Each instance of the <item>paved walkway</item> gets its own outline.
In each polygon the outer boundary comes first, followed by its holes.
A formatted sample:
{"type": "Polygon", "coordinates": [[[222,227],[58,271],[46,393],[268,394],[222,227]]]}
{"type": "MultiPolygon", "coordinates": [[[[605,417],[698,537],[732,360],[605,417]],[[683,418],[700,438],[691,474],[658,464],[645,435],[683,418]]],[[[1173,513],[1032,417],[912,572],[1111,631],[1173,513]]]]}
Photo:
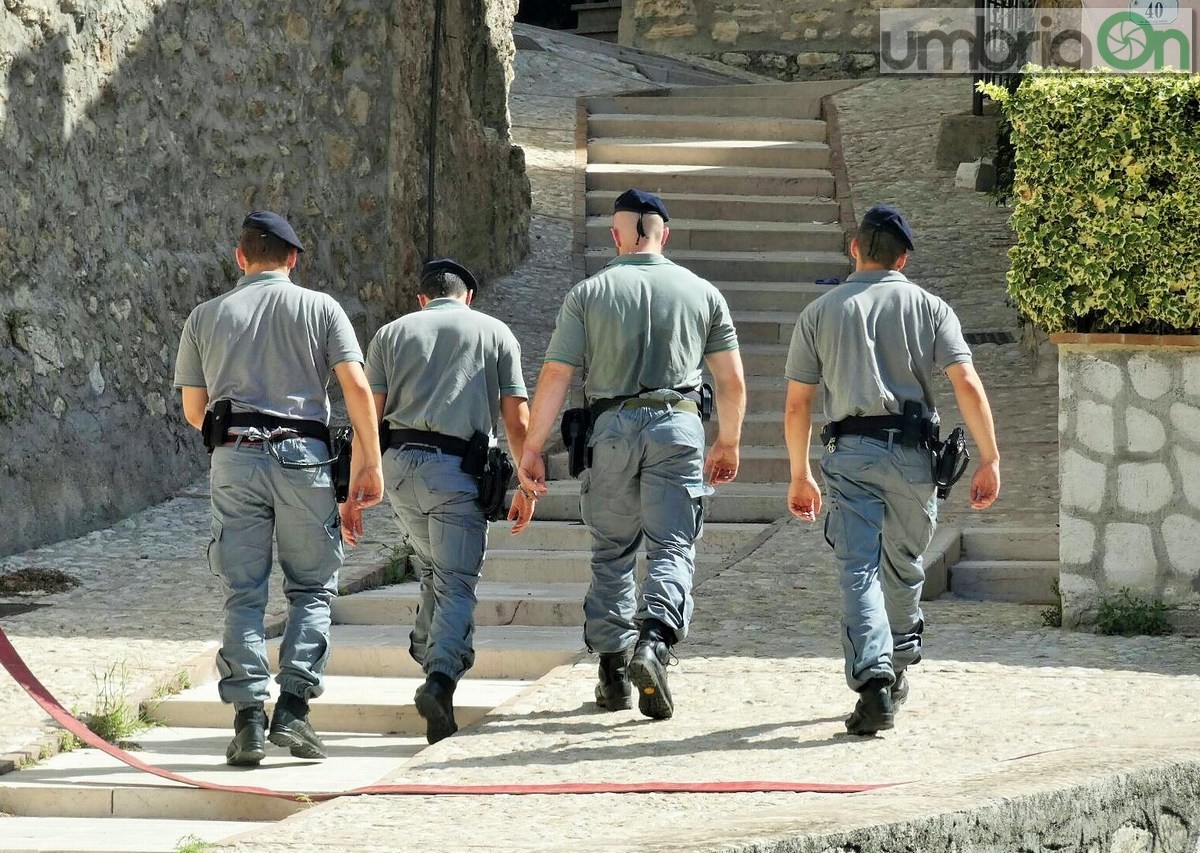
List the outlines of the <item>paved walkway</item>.
{"type": "MultiPolygon", "coordinates": [[[[1148,812],[1127,805],[1151,783],[1174,792],[1195,783],[1177,764],[1199,759],[1197,644],[1186,638],[1105,638],[1041,628],[1039,608],[941,600],[928,605],[928,652],[894,732],[872,739],[849,739],[841,725],[853,699],[842,682],[833,567],[818,528],[783,521],[757,549],[705,578],[698,587],[695,625],[671,679],[678,706],[674,720],[652,724],[633,712],[600,716],[589,709],[594,672],[591,660],[555,671],[480,725],[430,748],[388,777],[390,781],[481,783],[572,781],[766,779],[909,784],[856,796],[810,795],[366,798],[322,805],[245,839],[238,850],[770,850],[1109,849],[1103,829],[1130,824],[1123,837],[1137,842],[1141,825],[1159,833],[1161,850],[1185,850],[1195,806],[1185,799],[1148,812]],[[1036,810],[1015,798],[1040,796],[1036,810]]],[[[83,578],[85,587],[52,599],[53,607],[0,622],[52,689],[85,709],[95,692],[90,676],[125,661],[134,689],[169,677],[195,655],[210,654],[218,628],[220,595],[202,560],[208,514],[204,500],[182,497],[93,536],[0,561],[0,572],[25,564],[57,567],[83,578]]],[[[842,132],[858,211],[874,200],[892,199],[911,214],[919,245],[910,273],[954,301],[969,331],[1014,327],[1003,305],[1004,215],[981,196],[952,188],[952,176],[932,168],[939,115],[970,107],[963,81],[881,80],[839,95],[842,132]]],[[[632,70],[575,53],[521,51],[512,114],[535,180],[535,251],[526,267],[486,295],[481,305],[513,322],[525,345],[527,371],[535,367],[561,293],[569,286],[574,95],[641,84],[632,70]]],[[[1002,501],[986,515],[948,507],[948,522],[1050,526],[1056,523],[1055,388],[1035,381],[1017,345],[977,347],[977,362],[1000,416],[1005,481],[1002,501]]],[[[46,729],[39,711],[0,678],[0,751],[25,743],[46,729]]],[[[380,555],[371,544],[357,550],[346,574],[365,574],[380,555]]],[[[368,529],[376,537],[390,532],[379,518],[368,529]]]]}

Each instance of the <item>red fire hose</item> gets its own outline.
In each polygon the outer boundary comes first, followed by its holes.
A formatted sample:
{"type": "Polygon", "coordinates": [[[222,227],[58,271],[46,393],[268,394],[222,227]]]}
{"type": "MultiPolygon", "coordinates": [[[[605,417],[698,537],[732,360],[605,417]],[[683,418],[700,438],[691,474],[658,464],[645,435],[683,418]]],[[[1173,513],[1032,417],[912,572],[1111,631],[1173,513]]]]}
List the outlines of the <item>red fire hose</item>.
{"type": "Polygon", "coordinates": [[[305,793],[282,792],[251,786],[224,785],[192,779],[148,764],[102,739],[67,712],[31,672],[4,632],[0,628],[0,664],[55,722],[85,743],[140,771],[200,789],[261,796],[303,802],[319,802],[347,796],[378,795],[522,795],[547,794],[658,793],[752,793],[775,792],[842,794],[857,793],[891,786],[899,783],[869,784],[838,784],[766,781],[707,782],[560,783],[512,785],[472,785],[390,784],[366,786],[339,792],[305,793]]]}

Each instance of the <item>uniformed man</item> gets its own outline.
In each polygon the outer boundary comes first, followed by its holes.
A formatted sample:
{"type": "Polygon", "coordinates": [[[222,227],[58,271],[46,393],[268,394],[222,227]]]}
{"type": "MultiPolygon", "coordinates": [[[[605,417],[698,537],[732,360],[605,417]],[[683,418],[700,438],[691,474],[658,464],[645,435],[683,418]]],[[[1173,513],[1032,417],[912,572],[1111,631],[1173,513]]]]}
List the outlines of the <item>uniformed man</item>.
{"type": "Polygon", "coordinates": [[[665,674],[671,647],[686,636],[693,606],[694,543],[702,531],[702,502],[712,484],[730,483],[738,472],[740,435],[745,408],[745,385],[736,334],[725,300],[713,285],[667,259],[662,253],[669,236],[667,209],[659,197],[633,188],[616,199],[611,232],[618,255],[603,271],[573,287],[559,312],[533,402],[530,427],[519,469],[522,488],[537,495],[546,491],[542,450],[577,369],[585,371],[584,391],[593,421],[590,443],[591,464],[581,477],[581,514],[592,535],[592,580],[585,599],[585,642],[601,656],[595,699],[601,709],[613,711],[631,707],[631,681],[638,688],[640,713],[655,719],[671,718],[674,705],[665,674]],[[705,434],[699,411],[702,362],[706,362],[716,382],[720,432],[704,460],[705,434]],[[647,576],[639,602],[635,575],[638,550],[646,542],[647,576]]]}
{"type": "Polygon", "coordinates": [[[843,282],[804,309],[794,330],[785,370],[789,383],[785,415],[785,429],[791,468],[788,509],[801,520],[814,521],[821,509],[821,494],[809,468],[812,408],[819,388],[823,385],[828,444],[820,466],[830,500],[824,534],[839,563],[846,681],[861,696],[845,725],[851,734],[866,735],[893,727],[894,710],[909,694],[905,670],[921,660],[924,621],[919,602],[924,578],[922,554],[933,536],[937,507],[931,464],[930,425],[938,419],[933,396],[934,364],[947,372],[960,410],[981,457],[969,491],[973,509],[988,508],[1000,493],[999,459],[991,411],[955,313],[945,302],[911,282],[901,273],[914,246],[910,226],[896,209],[880,204],[866,212],[850,248],[857,269],[843,282]]]}
{"type": "MultiPolygon", "coordinates": [[[[434,743],[457,732],[452,700],[458,680],[472,667],[475,594],[486,549],[487,527],[476,478],[463,470],[465,457],[493,443],[498,417],[503,419],[509,448],[519,458],[530,416],[518,342],[505,323],[469,308],[478,284],[468,268],[444,258],[424,265],[418,297],[421,310],[402,317],[381,328],[368,347],[367,374],[390,447],[384,458],[388,497],[420,571],[421,600],[411,636],[410,652],[428,676],[415,695],[416,709],[426,721],[428,743],[434,743]]],[[[515,534],[526,528],[534,509],[533,497],[518,493],[509,512],[515,534]]],[[[361,529],[361,519],[352,507],[347,510],[346,529],[353,540],[361,529]]]]}
{"type": "Polygon", "coordinates": [[[323,692],[323,673],[329,653],[330,608],[344,552],[330,469],[328,377],[331,368],[338,378],[355,434],[350,490],[362,508],[382,499],[382,478],[373,402],[363,369],[361,351],[348,318],[333,297],[295,285],[289,277],[303,248],[289,222],[273,212],[256,211],[245,218],[235,257],[244,274],[234,289],[195,308],[184,326],[174,375],[187,421],[205,433],[211,452],[212,541],[208,550],[210,564],[226,585],[224,641],[217,657],[221,700],[235,706],[235,735],[225,754],[230,765],[254,766],[265,756],[269,672],[265,646],[264,617],[275,538],[289,611],[280,649],[280,696],[269,725],[269,741],[304,759],[325,759],[326,749],[308,721],[308,702],[323,692]]]}

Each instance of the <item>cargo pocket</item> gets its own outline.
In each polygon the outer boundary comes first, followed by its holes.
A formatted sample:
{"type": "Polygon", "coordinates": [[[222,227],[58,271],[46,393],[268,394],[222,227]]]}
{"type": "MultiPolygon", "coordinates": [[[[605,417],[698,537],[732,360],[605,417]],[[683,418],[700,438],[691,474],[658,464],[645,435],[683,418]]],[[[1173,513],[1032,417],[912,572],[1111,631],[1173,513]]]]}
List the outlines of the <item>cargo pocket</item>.
{"type": "Polygon", "coordinates": [[[214,567],[214,548],[218,546],[222,536],[223,528],[222,522],[219,519],[213,518],[211,528],[211,537],[206,550],[206,557],[209,573],[219,578],[223,577],[218,566],[214,567]]]}
{"type": "Polygon", "coordinates": [[[836,552],[837,548],[837,534],[841,526],[840,522],[841,518],[840,510],[836,500],[830,502],[829,508],[824,521],[823,534],[825,540],[829,546],[836,552]]]}
{"type": "Polygon", "coordinates": [[[713,488],[703,483],[686,486],[689,497],[693,502],[694,522],[694,529],[693,542],[702,538],[704,521],[706,513],[707,498],[714,492],[713,488]]]}

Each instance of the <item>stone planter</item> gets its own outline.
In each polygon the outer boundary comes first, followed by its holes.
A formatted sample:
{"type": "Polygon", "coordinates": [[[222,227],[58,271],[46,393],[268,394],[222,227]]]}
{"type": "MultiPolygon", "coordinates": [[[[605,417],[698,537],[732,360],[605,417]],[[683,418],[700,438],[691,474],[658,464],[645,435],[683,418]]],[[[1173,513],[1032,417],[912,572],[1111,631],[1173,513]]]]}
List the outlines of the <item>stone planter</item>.
{"type": "Polygon", "coordinates": [[[1092,622],[1101,599],[1128,587],[1134,595],[1145,599],[1161,598],[1171,609],[1172,623],[1188,633],[1200,632],[1200,336],[1172,336],[1059,334],[1050,338],[1059,348],[1060,415],[1060,582],[1065,626],[1074,627],[1092,622]]]}

